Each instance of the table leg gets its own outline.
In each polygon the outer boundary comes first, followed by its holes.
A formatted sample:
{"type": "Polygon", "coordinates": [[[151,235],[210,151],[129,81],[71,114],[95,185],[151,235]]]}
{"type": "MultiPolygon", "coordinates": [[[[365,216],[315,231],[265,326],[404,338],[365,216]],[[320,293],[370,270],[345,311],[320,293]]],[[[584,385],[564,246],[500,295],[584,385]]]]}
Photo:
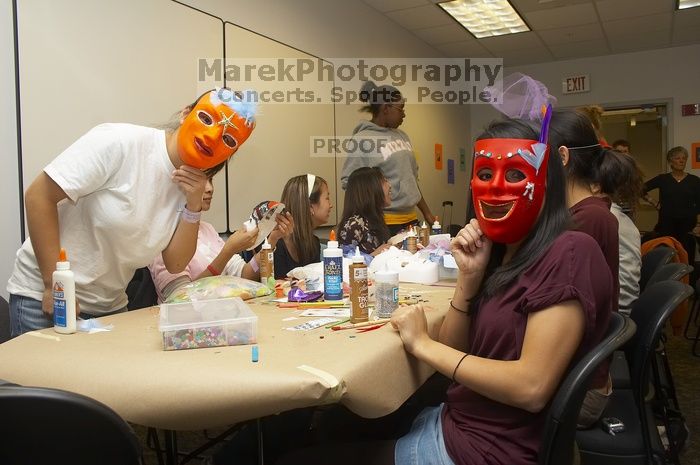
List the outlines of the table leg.
{"type": "Polygon", "coordinates": [[[258,443],[258,465],[264,465],[264,461],[263,448],[264,450],[263,437],[262,422],[260,418],[256,419],[256,424],[258,443]]]}
{"type": "Polygon", "coordinates": [[[163,430],[165,438],[165,445],[166,465],[177,465],[178,458],[177,447],[177,437],[175,431],[171,430],[163,430]]]}

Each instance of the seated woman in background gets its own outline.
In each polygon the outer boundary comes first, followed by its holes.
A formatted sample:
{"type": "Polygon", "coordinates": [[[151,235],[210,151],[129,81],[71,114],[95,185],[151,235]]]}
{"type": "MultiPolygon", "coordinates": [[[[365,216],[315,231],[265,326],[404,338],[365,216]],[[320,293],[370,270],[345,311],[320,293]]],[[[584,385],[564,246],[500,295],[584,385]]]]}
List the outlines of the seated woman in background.
{"type": "Polygon", "coordinates": [[[292,177],[286,184],[283,190],[281,201],[291,215],[294,225],[292,233],[284,237],[277,245],[274,252],[275,279],[285,278],[288,272],[297,267],[303,266],[320,261],[320,242],[313,232],[318,227],[328,222],[330,213],[333,208],[327,183],[323,178],[310,174],[292,177]]]}
{"type": "MultiPolygon", "coordinates": [[[[194,256],[183,272],[174,274],[167,271],[162,255],[158,255],[148,267],[155,286],[158,297],[158,303],[165,301],[174,291],[191,282],[201,278],[223,274],[230,276],[237,276],[252,280],[258,281],[260,277],[258,265],[259,261],[259,251],[247,264],[239,254],[246,250],[254,244],[258,233],[258,227],[248,232],[244,228],[235,231],[225,242],[219,235],[213,226],[208,222],[200,221],[198,235],[197,246],[194,256]]],[[[270,234],[267,241],[274,247],[281,238],[290,235],[294,225],[292,217],[288,212],[277,216],[277,225],[270,234]]],[[[202,211],[206,213],[210,209],[214,191],[212,179],[208,178],[202,199],[202,211]]]]}
{"type": "MultiPolygon", "coordinates": [[[[595,239],[605,258],[611,273],[614,290],[614,302],[618,303],[620,284],[620,256],[618,220],[611,211],[611,197],[631,205],[637,202],[641,180],[629,156],[614,151],[601,145],[594,126],[584,113],[571,110],[555,110],[552,116],[549,140],[551,147],[556,150],[564,165],[567,183],[566,201],[571,213],[575,229],[585,233],[595,239]]],[[[589,427],[600,417],[612,389],[612,384],[608,374],[609,362],[603,362],[594,375],[589,393],[584,403],[579,420],[579,427],[589,427]]]]}
{"type": "Polygon", "coordinates": [[[397,441],[382,441],[355,446],[327,445],[322,450],[300,451],[282,463],[309,464],[322,462],[332,455],[335,463],[389,464],[536,465],[548,406],[568,368],[603,339],[614,306],[612,281],[603,254],[590,236],[569,229],[570,217],[565,200],[565,180],[560,157],[548,155],[547,145],[537,143],[537,132],[527,123],[515,119],[493,123],[475,143],[472,194],[476,216],[452,241],[452,253],[459,268],[456,290],[436,341],[428,333],[424,307],[420,305],[398,308],[391,320],[408,352],[453,380],[445,404],[425,409],[414,422],[411,431],[397,441]]]}
{"type": "Polygon", "coordinates": [[[383,209],[391,204],[391,186],[378,167],[363,167],[354,171],[348,178],[345,196],[343,214],[337,229],[338,241],[346,253],[348,248],[353,253],[358,246],[362,253],[375,256],[388,248],[387,241],[390,237],[389,229],[384,222],[383,209]]]}

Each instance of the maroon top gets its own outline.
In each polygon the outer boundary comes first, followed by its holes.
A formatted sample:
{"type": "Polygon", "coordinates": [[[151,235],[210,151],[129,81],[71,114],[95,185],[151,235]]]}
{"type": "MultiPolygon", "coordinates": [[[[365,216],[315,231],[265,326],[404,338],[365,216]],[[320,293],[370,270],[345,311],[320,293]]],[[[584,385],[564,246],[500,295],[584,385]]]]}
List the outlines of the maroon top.
{"type": "MultiPolygon", "coordinates": [[[[496,360],[516,360],[520,357],[529,313],[539,311],[569,300],[579,300],[585,316],[585,333],[571,364],[590,351],[603,337],[613,310],[612,281],[599,248],[589,236],[579,232],[568,231],[561,234],[532,266],[525,271],[503,293],[482,302],[471,323],[470,332],[470,354],[496,360]]],[[[449,389],[442,418],[444,438],[448,453],[456,465],[525,465],[536,464],[548,405],[538,413],[532,413],[490,399],[454,382],[449,389]]]]}
{"type": "MultiPolygon", "coordinates": [[[[589,197],[575,204],[570,210],[576,230],[586,233],[596,241],[602,251],[612,275],[614,290],[614,311],[618,311],[619,291],[619,226],[617,220],[610,210],[611,202],[609,198],[589,197]]],[[[606,386],[608,379],[610,358],[599,365],[595,372],[591,381],[591,387],[598,388],[606,386]]]]}

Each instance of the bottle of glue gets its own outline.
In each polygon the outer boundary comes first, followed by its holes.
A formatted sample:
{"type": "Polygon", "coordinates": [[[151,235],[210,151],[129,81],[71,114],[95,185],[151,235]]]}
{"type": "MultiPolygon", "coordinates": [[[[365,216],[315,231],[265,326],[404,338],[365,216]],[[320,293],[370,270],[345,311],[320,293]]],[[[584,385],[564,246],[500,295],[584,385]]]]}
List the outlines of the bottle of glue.
{"type": "Polygon", "coordinates": [[[434,223],[432,224],[431,233],[433,235],[441,234],[442,230],[439,221],[438,217],[436,215],[434,223]]]}
{"type": "Polygon", "coordinates": [[[52,276],[53,307],[54,323],[54,330],[59,333],[64,334],[76,333],[76,306],[74,273],[70,269],[70,262],[67,261],[66,250],[61,247],[59,255],[59,260],[56,265],[56,269],[52,276]]]}

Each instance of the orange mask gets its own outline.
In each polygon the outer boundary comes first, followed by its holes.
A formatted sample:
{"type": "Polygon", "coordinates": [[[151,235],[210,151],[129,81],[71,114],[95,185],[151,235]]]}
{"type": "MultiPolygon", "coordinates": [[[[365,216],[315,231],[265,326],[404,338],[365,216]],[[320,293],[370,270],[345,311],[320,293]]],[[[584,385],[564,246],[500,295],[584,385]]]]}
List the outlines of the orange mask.
{"type": "Polygon", "coordinates": [[[185,118],[179,129],[177,140],[178,152],[183,163],[196,168],[203,169],[211,168],[225,161],[235,153],[238,149],[248,138],[255,127],[254,106],[235,95],[229,89],[217,89],[203,96],[185,118]]]}

